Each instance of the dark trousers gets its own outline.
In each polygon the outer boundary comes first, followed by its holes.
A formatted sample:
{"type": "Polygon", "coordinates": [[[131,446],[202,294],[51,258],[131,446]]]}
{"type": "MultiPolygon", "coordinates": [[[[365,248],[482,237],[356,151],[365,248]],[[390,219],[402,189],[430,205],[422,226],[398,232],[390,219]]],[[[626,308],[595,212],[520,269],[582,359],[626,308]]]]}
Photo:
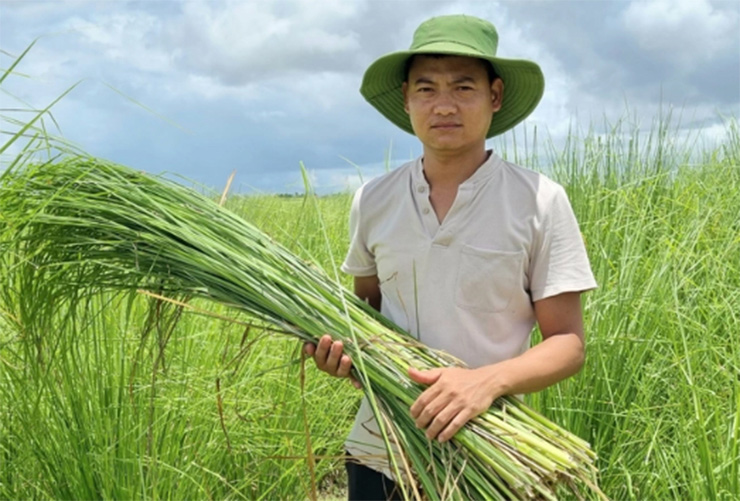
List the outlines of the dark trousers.
{"type": "Polygon", "coordinates": [[[383,474],[356,462],[349,454],[347,454],[346,467],[348,478],[348,497],[349,501],[391,501],[402,500],[401,490],[396,483],[383,474]]]}

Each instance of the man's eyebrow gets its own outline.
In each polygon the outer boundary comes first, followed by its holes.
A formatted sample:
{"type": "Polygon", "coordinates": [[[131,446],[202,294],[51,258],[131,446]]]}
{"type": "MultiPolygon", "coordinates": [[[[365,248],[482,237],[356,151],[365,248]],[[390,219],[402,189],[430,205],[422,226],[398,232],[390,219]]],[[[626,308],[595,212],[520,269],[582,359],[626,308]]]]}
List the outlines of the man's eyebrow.
{"type": "Polygon", "coordinates": [[[414,82],[415,85],[424,84],[433,84],[433,82],[430,78],[421,76],[423,77],[421,77],[417,78],[414,82]]]}
{"type": "Polygon", "coordinates": [[[467,83],[475,83],[476,80],[472,77],[470,76],[464,75],[459,77],[454,80],[453,81],[454,84],[467,83]]]}
{"type": "MultiPolygon", "coordinates": [[[[452,81],[453,84],[468,83],[474,83],[477,81],[471,76],[463,75],[456,78],[452,81]]],[[[428,77],[421,76],[414,81],[414,85],[427,84],[433,84],[434,82],[428,77]]]]}

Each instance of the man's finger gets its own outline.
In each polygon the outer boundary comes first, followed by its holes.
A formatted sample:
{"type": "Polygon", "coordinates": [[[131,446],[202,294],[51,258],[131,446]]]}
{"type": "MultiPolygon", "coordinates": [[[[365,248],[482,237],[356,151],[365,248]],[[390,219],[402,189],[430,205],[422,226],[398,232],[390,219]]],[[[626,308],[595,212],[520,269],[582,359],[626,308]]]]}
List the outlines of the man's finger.
{"type": "Polygon", "coordinates": [[[352,365],[350,357],[346,355],[342,355],[339,364],[337,371],[337,376],[341,377],[345,377],[349,376],[352,365]]]}
{"type": "Polygon", "coordinates": [[[409,367],[408,372],[409,375],[412,380],[418,383],[427,385],[431,385],[435,383],[443,373],[443,369],[434,369],[421,371],[416,369],[412,367],[409,367]]]}
{"type": "Polygon", "coordinates": [[[315,350],[314,357],[318,366],[322,369],[326,363],[326,359],[332,344],[330,336],[326,335],[320,338],[315,350]]]}
{"type": "Polygon", "coordinates": [[[424,406],[419,413],[415,420],[416,426],[420,428],[427,428],[434,419],[436,419],[439,413],[446,409],[449,404],[449,399],[443,399],[441,395],[424,406]]]}
{"type": "Polygon", "coordinates": [[[312,343],[305,343],[303,349],[304,347],[304,352],[307,356],[312,357],[313,357],[316,351],[316,345],[312,343]]]}
{"type": "Polygon", "coordinates": [[[425,408],[438,396],[439,390],[433,386],[426,389],[417,399],[411,407],[410,410],[412,418],[417,419],[425,408]]]}
{"type": "Polygon", "coordinates": [[[437,438],[438,434],[447,428],[450,423],[454,420],[461,410],[459,408],[448,405],[438,412],[437,412],[427,429],[426,433],[427,439],[433,439],[437,438]]]}
{"type": "Polygon", "coordinates": [[[343,346],[341,341],[335,341],[331,346],[326,362],[326,370],[332,375],[336,376],[339,369],[340,363],[343,353],[343,346]]]}
{"type": "Polygon", "coordinates": [[[474,415],[469,411],[463,410],[454,417],[445,428],[437,437],[440,443],[445,442],[453,438],[457,433],[474,415]]]}

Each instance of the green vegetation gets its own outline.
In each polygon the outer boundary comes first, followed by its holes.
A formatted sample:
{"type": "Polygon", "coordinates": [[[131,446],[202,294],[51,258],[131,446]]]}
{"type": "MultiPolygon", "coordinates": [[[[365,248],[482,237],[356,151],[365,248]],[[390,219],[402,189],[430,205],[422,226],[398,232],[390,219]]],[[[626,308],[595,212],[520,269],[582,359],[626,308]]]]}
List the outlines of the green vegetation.
{"type": "MultiPolygon", "coordinates": [[[[140,287],[150,294],[208,299],[252,316],[252,326],[296,337],[301,341],[315,343],[327,332],[345,344],[389,450],[393,441],[404,454],[403,461],[391,458],[398,478],[404,470],[412,482],[400,484],[405,497],[420,498],[417,488],[422,487],[426,499],[528,499],[539,497],[554,501],[559,488],[598,492],[593,453],[585,442],[537,414],[513,396],[502,397],[484,413],[474,419],[447,444],[427,440],[409,414],[409,408],[425,389],[408,376],[409,367],[428,369],[459,365],[455,358],[421,344],[311,264],[293,255],[265,234],[206,197],[168,181],[98,159],[72,158],[5,171],[0,178],[0,210],[7,224],[0,245],[2,272],[6,279],[7,311],[18,331],[67,323],[77,326],[99,315],[77,306],[80,301],[106,290],[129,292],[140,287]]],[[[37,362],[53,358],[43,340],[36,342],[37,362]]],[[[308,462],[313,464],[310,435],[306,436],[308,462]]],[[[318,229],[325,239],[322,224],[318,229]]]]}
{"type": "MultiPolygon", "coordinates": [[[[64,302],[49,294],[45,302],[59,305],[51,316],[39,301],[39,283],[14,283],[4,273],[0,290],[0,499],[194,498],[299,499],[314,496],[313,478],[320,496],[340,496],[342,444],[360,395],[348,384],[325,377],[300,360],[300,343],[242,324],[248,319],[222,307],[180,296],[189,308],[131,291],[114,294],[105,291],[64,302]],[[308,455],[306,425],[310,434],[312,455],[308,455]]],[[[608,136],[574,137],[564,150],[550,152],[553,177],[565,185],[579,219],[600,289],[585,295],[587,363],[580,375],[527,399],[529,403],[568,430],[589,441],[599,455],[600,487],[612,499],[740,499],[740,190],[740,132],[730,121],[722,145],[696,151],[693,143],[676,143],[665,118],[647,138],[619,123],[608,136]]],[[[315,203],[275,196],[229,198],[227,207],[264,230],[293,251],[330,271],[341,261],[347,244],[346,218],[351,198],[347,195],[317,198],[315,203]]],[[[37,123],[26,122],[14,141],[26,140],[25,151],[59,151],[40,125],[46,110],[39,110],[37,123]]],[[[11,231],[0,213],[0,241],[11,231]]],[[[4,267],[22,264],[2,255],[4,267]]],[[[16,165],[29,160],[26,155],[11,158],[16,165]]]]}
{"type": "MultiPolygon", "coordinates": [[[[601,485],[613,499],[739,499],[740,495],[740,307],[740,139],[736,122],[728,123],[726,142],[715,150],[703,151],[699,164],[687,165],[689,144],[669,150],[669,135],[660,132],[645,146],[642,157],[617,144],[623,136],[615,134],[598,142],[586,139],[583,158],[570,159],[562,165],[563,178],[580,221],[600,289],[586,296],[588,348],[587,362],[581,375],[531,399],[536,407],[549,410],[548,416],[591,442],[600,457],[601,485]]],[[[637,138],[629,135],[627,145],[634,144],[637,138]]]]}

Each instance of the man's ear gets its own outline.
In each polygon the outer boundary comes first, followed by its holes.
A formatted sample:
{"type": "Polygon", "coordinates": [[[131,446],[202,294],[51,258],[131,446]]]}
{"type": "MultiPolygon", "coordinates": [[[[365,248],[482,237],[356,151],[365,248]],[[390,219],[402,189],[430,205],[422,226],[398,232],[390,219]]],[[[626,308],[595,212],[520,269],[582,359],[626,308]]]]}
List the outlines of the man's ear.
{"type": "Polygon", "coordinates": [[[495,112],[499,111],[502,105],[503,100],[504,86],[503,80],[500,78],[496,78],[491,84],[492,111],[495,112]]]}
{"type": "Polygon", "coordinates": [[[404,102],[404,110],[407,114],[409,113],[408,100],[408,84],[407,82],[403,82],[402,87],[402,91],[404,102]]]}

